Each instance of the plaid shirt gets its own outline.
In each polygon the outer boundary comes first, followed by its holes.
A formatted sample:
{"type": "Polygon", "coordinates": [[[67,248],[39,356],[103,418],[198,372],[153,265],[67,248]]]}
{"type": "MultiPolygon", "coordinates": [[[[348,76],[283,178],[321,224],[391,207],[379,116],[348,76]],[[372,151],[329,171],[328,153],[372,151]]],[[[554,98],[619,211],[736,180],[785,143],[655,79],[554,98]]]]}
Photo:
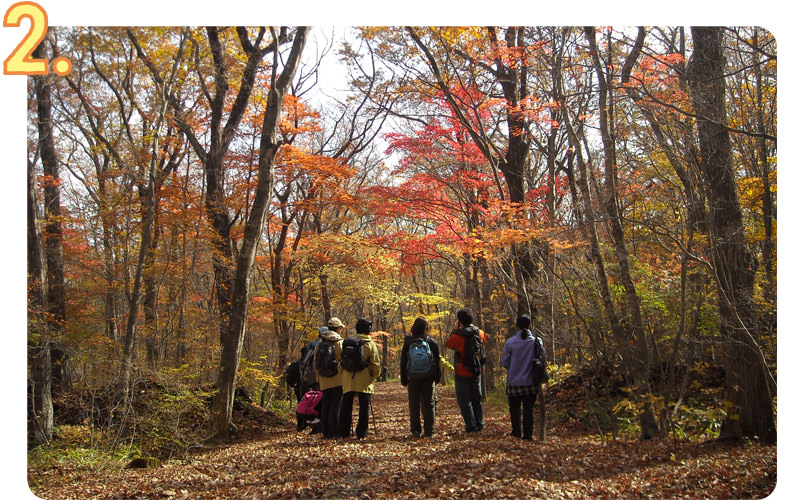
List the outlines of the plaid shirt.
{"type": "Polygon", "coordinates": [[[537,394],[537,386],[533,385],[523,386],[510,386],[507,380],[506,389],[506,395],[513,397],[537,394]]]}

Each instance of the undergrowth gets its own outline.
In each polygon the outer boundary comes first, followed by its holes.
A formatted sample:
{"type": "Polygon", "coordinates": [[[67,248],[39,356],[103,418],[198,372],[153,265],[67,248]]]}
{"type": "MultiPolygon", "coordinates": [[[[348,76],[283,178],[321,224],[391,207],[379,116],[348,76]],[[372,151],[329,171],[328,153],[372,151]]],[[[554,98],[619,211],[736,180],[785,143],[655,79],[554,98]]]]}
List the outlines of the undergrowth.
{"type": "MultiPolygon", "coordinates": [[[[56,400],[57,424],[51,446],[31,449],[28,456],[29,467],[55,467],[67,463],[97,469],[122,467],[133,458],[152,456],[165,460],[182,457],[196,448],[203,448],[208,434],[209,411],[214,387],[207,386],[197,387],[172,379],[146,379],[135,385],[131,404],[127,409],[114,404],[111,391],[99,390],[61,394],[56,400]]],[[[551,366],[551,379],[544,389],[548,422],[564,424],[578,432],[594,434],[603,439],[636,438],[639,431],[638,415],[641,409],[633,400],[619,376],[612,371],[606,373],[585,367],[551,366]]],[[[726,413],[721,397],[720,374],[710,373],[710,367],[696,367],[681,404],[677,408],[674,401],[666,405],[656,397],[652,401],[662,417],[664,435],[684,441],[694,441],[716,437],[726,413]]],[[[234,408],[235,440],[256,439],[271,430],[294,425],[296,396],[280,387],[273,387],[265,409],[253,402],[245,390],[238,390],[234,408]]],[[[505,379],[501,373],[494,389],[486,391],[486,404],[508,411],[508,402],[505,392],[505,379]]],[[[453,385],[452,377],[447,377],[445,385],[453,385]]],[[[388,384],[401,384],[396,378],[388,384]]]]}

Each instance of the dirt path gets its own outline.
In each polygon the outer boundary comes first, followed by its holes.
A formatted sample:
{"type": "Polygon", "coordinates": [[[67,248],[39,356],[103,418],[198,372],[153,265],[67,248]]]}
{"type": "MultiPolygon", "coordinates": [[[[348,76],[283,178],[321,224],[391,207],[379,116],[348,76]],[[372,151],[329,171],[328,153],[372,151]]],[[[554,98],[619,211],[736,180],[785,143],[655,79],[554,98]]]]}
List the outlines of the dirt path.
{"type": "Polygon", "coordinates": [[[360,442],[354,438],[333,440],[295,431],[293,425],[270,430],[263,441],[240,443],[169,464],[156,469],[94,471],[81,469],[41,471],[29,475],[38,485],[33,491],[43,498],[174,499],[272,498],[281,499],[342,498],[547,498],[761,498],[768,495],[776,479],[776,448],[753,446],[732,449],[716,445],[685,444],[674,448],[669,441],[641,442],[605,442],[557,427],[549,430],[548,443],[527,442],[505,436],[509,431],[506,415],[498,408],[487,408],[483,433],[465,434],[452,388],[440,388],[435,436],[416,440],[409,432],[406,391],[396,382],[379,384],[374,399],[375,427],[370,423],[370,436],[360,442]]]}

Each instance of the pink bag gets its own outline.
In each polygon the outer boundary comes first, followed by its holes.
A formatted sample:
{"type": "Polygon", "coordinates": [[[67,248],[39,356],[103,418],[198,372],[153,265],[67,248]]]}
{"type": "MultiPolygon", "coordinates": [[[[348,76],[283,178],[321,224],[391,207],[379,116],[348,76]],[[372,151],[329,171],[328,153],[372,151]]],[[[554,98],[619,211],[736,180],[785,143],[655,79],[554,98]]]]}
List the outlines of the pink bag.
{"type": "Polygon", "coordinates": [[[299,403],[296,410],[297,414],[307,417],[316,417],[319,413],[317,408],[322,398],[322,392],[318,390],[310,390],[304,394],[299,403]]]}

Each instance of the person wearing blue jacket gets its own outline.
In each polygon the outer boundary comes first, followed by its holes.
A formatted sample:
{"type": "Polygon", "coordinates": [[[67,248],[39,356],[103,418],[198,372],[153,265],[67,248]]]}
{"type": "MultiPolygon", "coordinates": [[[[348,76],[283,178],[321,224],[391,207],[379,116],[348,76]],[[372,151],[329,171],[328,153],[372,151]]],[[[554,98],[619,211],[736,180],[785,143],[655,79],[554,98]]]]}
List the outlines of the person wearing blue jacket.
{"type": "Polygon", "coordinates": [[[534,406],[537,395],[537,386],[531,383],[531,362],[534,355],[535,343],[539,343],[538,348],[544,353],[544,345],[541,338],[535,337],[529,328],[531,324],[531,318],[527,315],[522,315],[516,320],[516,325],[519,330],[505,342],[500,364],[507,370],[507,377],[506,392],[508,397],[510,418],[512,427],[511,436],[533,441],[534,413],[534,406]]]}

